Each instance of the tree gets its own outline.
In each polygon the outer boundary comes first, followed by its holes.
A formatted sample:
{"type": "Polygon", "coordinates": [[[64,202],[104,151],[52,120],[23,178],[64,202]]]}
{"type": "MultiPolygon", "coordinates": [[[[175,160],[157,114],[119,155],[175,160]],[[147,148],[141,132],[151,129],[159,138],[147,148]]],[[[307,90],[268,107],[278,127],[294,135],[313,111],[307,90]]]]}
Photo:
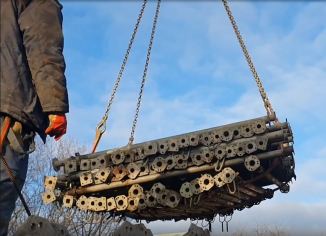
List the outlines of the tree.
{"type": "MultiPolygon", "coordinates": [[[[33,216],[34,215],[46,218],[52,222],[62,224],[66,226],[71,235],[78,236],[108,235],[117,228],[117,223],[111,220],[105,220],[98,223],[96,222],[98,218],[93,215],[90,219],[88,212],[75,211],[70,218],[70,212],[63,211],[55,204],[44,205],[42,199],[41,195],[45,190],[43,186],[45,176],[55,176],[58,174],[53,170],[52,163],[52,158],[64,159],[74,155],[78,151],[81,155],[87,153],[86,145],[80,145],[77,140],[72,138],[62,139],[57,142],[52,139],[48,139],[45,145],[43,143],[39,138],[36,138],[36,149],[30,156],[27,178],[22,192],[33,216]],[[86,222],[89,217],[90,221],[86,222]]],[[[16,207],[10,223],[8,235],[10,236],[27,220],[27,214],[19,198],[16,203],[16,207]]]]}

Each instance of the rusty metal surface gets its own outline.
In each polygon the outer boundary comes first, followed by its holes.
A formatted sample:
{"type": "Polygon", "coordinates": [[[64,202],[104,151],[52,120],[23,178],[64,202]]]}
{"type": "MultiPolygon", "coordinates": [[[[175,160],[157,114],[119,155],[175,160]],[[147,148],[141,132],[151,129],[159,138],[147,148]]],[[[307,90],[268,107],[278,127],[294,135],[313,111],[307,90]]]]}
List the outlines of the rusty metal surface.
{"type": "Polygon", "coordinates": [[[118,217],[128,217],[133,219],[150,221],[161,220],[172,220],[201,219],[211,221],[216,215],[225,216],[232,215],[234,211],[252,207],[265,200],[273,198],[275,190],[286,194],[289,190],[289,182],[294,176],[294,161],[293,136],[291,128],[288,123],[271,124],[276,116],[267,116],[250,120],[151,141],[83,156],[78,155],[62,160],[53,160],[53,166],[55,170],[64,169],[64,174],[56,177],[46,177],[44,186],[47,190],[43,195],[43,200],[45,204],[57,202],[68,208],[75,208],[118,217]],[[85,170],[82,160],[88,160],[90,164],[90,169],[85,170]],[[72,171],[68,164],[76,163],[76,171],[72,171]]]}

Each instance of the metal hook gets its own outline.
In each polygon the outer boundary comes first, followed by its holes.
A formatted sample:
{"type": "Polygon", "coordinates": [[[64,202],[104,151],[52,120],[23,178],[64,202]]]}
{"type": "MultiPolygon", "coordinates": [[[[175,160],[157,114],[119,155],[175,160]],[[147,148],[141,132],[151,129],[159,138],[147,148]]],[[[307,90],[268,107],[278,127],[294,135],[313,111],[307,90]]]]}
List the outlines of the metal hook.
{"type": "Polygon", "coordinates": [[[220,171],[216,168],[219,166],[220,160],[218,159],[215,165],[215,171],[218,172],[220,171]]]}
{"type": "Polygon", "coordinates": [[[222,232],[224,232],[224,224],[225,220],[225,216],[220,217],[222,216],[220,214],[219,217],[219,221],[222,225],[222,232]],[[224,220],[222,222],[221,219],[222,217],[224,220]]]}
{"type": "Polygon", "coordinates": [[[204,229],[206,227],[210,224],[208,222],[208,224],[204,226],[203,224],[204,220],[202,220],[201,225],[204,229]]]}
{"type": "Polygon", "coordinates": [[[85,216],[84,222],[87,223],[91,221],[93,217],[94,213],[93,211],[90,215],[90,216],[87,220],[87,216],[85,216]]]}
{"type": "Polygon", "coordinates": [[[215,166],[215,170],[216,172],[220,172],[222,169],[224,165],[226,158],[223,158],[222,162],[219,168],[218,170],[217,168],[218,166],[220,162],[219,158],[215,166]]]}
{"type": "Polygon", "coordinates": [[[120,221],[121,216],[119,216],[117,220],[115,217],[115,215],[112,216],[112,221],[115,222],[117,222],[119,225],[120,221]]]}
{"type": "Polygon", "coordinates": [[[60,216],[63,212],[63,205],[60,206],[62,207],[58,210],[58,214],[60,214],[60,216]]]}
{"type": "Polygon", "coordinates": [[[185,160],[189,159],[191,151],[191,149],[189,149],[189,150],[186,157],[184,157],[185,151],[183,151],[182,156],[183,156],[183,160],[185,160]]]}
{"type": "Polygon", "coordinates": [[[192,205],[192,201],[193,197],[192,196],[189,200],[189,208],[187,205],[187,198],[184,198],[184,203],[186,207],[186,211],[190,210],[190,209],[192,205]]]}
{"type": "Polygon", "coordinates": [[[146,164],[147,166],[147,164],[149,160],[149,158],[145,158],[147,159],[143,162],[141,167],[144,167],[146,164]]]}
{"type": "Polygon", "coordinates": [[[230,186],[229,185],[231,184],[227,184],[227,187],[230,194],[235,194],[237,190],[236,184],[234,179],[232,182],[234,187],[234,189],[232,192],[230,186]]]}
{"type": "Polygon", "coordinates": [[[189,209],[193,206],[192,205],[193,197],[190,198],[189,209]]]}
{"type": "Polygon", "coordinates": [[[201,226],[203,227],[203,219],[201,222],[201,226]]]}
{"type": "Polygon", "coordinates": [[[106,216],[104,212],[102,213],[104,218],[102,222],[105,223],[107,223],[112,216],[112,214],[110,214],[107,218],[106,216]]]}
{"type": "Polygon", "coordinates": [[[120,216],[118,220],[118,223],[119,225],[121,221],[124,220],[125,222],[126,218],[127,217],[120,216]]]}
{"type": "Polygon", "coordinates": [[[95,137],[93,145],[91,152],[92,153],[94,153],[104,132],[106,131],[106,124],[107,116],[104,116],[102,120],[97,126],[95,130],[96,134],[95,132],[95,137]],[[99,129],[102,127],[103,127],[103,130],[99,129]]]}
{"type": "Polygon", "coordinates": [[[101,133],[102,135],[106,130],[106,121],[108,117],[106,114],[105,117],[104,115],[100,123],[97,125],[96,130],[99,130],[101,133]],[[99,129],[102,127],[103,127],[103,130],[99,129]]]}
{"type": "Polygon", "coordinates": [[[231,213],[230,218],[229,220],[226,220],[227,219],[227,215],[224,217],[225,219],[227,229],[227,233],[228,231],[228,224],[231,220],[232,219],[232,215],[231,213]]]}
{"type": "Polygon", "coordinates": [[[71,209],[66,211],[68,212],[65,213],[65,218],[68,219],[72,218],[72,217],[76,211],[76,208],[69,208],[71,209]],[[68,215],[66,214],[70,211],[70,214],[68,215]]]}
{"type": "Polygon", "coordinates": [[[198,194],[200,195],[196,195],[198,196],[196,200],[193,204],[193,205],[197,205],[198,204],[200,200],[201,194],[198,194]]]}
{"type": "Polygon", "coordinates": [[[217,144],[212,144],[212,145],[208,147],[210,151],[215,150],[219,144],[220,143],[215,143],[217,144]]]}
{"type": "MultiPolygon", "coordinates": [[[[99,223],[103,220],[104,214],[100,215],[101,214],[94,214],[98,216],[96,220],[92,221],[96,224],[99,223]]],[[[95,216],[94,218],[96,218],[95,216]]]]}
{"type": "Polygon", "coordinates": [[[187,198],[184,198],[184,204],[187,212],[188,209],[187,204],[187,198]]]}
{"type": "Polygon", "coordinates": [[[230,219],[228,220],[226,220],[227,219],[227,215],[226,214],[225,218],[225,222],[230,222],[232,219],[232,215],[234,214],[230,214],[230,219]]]}

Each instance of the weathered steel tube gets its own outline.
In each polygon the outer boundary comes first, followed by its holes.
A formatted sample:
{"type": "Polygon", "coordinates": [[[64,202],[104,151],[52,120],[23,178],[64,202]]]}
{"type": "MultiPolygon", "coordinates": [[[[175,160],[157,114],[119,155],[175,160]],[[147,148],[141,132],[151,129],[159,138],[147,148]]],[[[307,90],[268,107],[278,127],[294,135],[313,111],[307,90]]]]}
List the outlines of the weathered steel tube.
{"type": "MultiPolygon", "coordinates": [[[[252,139],[256,137],[261,137],[268,138],[269,142],[274,142],[286,140],[287,140],[288,133],[287,135],[287,129],[282,129],[277,131],[269,133],[266,133],[262,135],[256,136],[249,138],[245,138],[239,139],[229,142],[229,144],[235,144],[243,142],[244,140],[248,140],[252,139]]],[[[71,181],[78,180],[81,174],[89,172],[90,171],[77,171],[79,172],[74,172],[70,174],[63,175],[59,175],[58,177],[58,181],[71,181]]],[[[194,147],[193,150],[195,151],[199,151],[206,147],[194,147]]]]}
{"type": "Polygon", "coordinates": [[[58,181],[63,182],[72,182],[78,180],[79,180],[80,176],[81,175],[90,172],[88,171],[77,171],[79,172],[70,173],[66,175],[59,175],[57,178],[58,181]]]}
{"type": "MultiPolygon", "coordinates": [[[[128,186],[135,184],[139,184],[148,182],[153,181],[157,181],[168,178],[180,176],[190,174],[213,170],[216,167],[213,165],[205,165],[198,167],[191,167],[185,170],[180,170],[166,173],[162,174],[155,174],[147,176],[140,177],[136,179],[132,180],[127,180],[123,182],[119,181],[120,182],[113,182],[109,184],[101,184],[83,188],[81,188],[74,190],[70,190],[65,193],[71,195],[82,195],[84,194],[98,192],[106,190],[118,188],[128,186]]],[[[279,158],[277,157],[287,156],[293,153],[293,146],[288,146],[282,150],[278,150],[260,154],[256,155],[258,159],[262,160],[266,159],[279,158]]],[[[235,165],[244,164],[244,157],[234,159],[225,161],[225,167],[230,167],[235,165]]]]}
{"type": "Polygon", "coordinates": [[[229,142],[228,145],[237,144],[243,142],[247,140],[251,140],[258,137],[261,138],[268,138],[268,141],[271,142],[285,141],[289,141],[287,140],[288,136],[288,130],[286,129],[282,129],[277,131],[263,134],[264,135],[259,135],[248,138],[243,138],[234,140],[229,142]]]}
{"type": "Polygon", "coordinates": [[[271,127],[267,127],[267,132],[272,132],[282,129],[287,129],[289,128],[289,124],[286,122],[282,122],[284,123],[280,123],[272,126],[271,127]]]}
{"type": "MultiPolygon", "coordinates": [[[[78,161],[85,159],[90,159],[95,158],[101,155],[106,155],[117,149],[110,149],[105,151],[94,153],[83,155],[76,157],[73,158],[78,161]]],[[[61,167],[65,165],[65,162],[71,160],[71,158],[70,158],[59,160],[57,158],[53,158],[52,163],[52,165],[55,171],[58,172],[60,168],[61,167]]],[[[270,133],[284,129],[286,129],[288,128],[288,124],[289,123],[285,122],[266,128],[268,129],[268,133],[270,133]]],[[[289,138],[288,140],[289,142],[293,142],[293,137],[287,137],[289,138]]],[[[143,143],[139,144],[135,144],[138,145],[142,145],[143,143]]],[[[241,139],[237,139],[235,140],[239,140],[241,139]]]]}
{"type": "MultiPolygon", "coordinates": [[[[186,135],[195,134],[212,131],[218,128],[225,128],[232,127],[237,125],[241,125],[258,120],[264,120],[266,124],[272,122],[270,121],[275,121],[276,117],[275,113],[271,115],[269,115],[253,119],[240,122],[233,123],[226,125],[219,126],[207,129],[191,132],[172,136],[154,140],[151,140],[151,142],[157,142],[163,139],[170,139],[175,138],[181,135],[186,135]]],[[[75,158],[77,160],[86,159],[90,159],[98,157],[98,156],[103,155],[109,154],[116,150],[123,148],[124,147],[120,147],[120,148],[109,149],[109,150],[94,153],[83,155],[81,155],[75,158]]],[[[65,162],[69,160],[70,158],[59,160],[55,157],[52,161],[52,164],[55,171],[59,171],[60,167],[64,166],[65,162]]],[[[280,124],[275,125],[270,128],[279,130],[281,128],[285,128],[289,125],[285,122],[280,124]]],[[[141,143],[140,143],[132,145],[132,149],[137,148],[145,145],[147,143],[145,142],[141,143]]]]}

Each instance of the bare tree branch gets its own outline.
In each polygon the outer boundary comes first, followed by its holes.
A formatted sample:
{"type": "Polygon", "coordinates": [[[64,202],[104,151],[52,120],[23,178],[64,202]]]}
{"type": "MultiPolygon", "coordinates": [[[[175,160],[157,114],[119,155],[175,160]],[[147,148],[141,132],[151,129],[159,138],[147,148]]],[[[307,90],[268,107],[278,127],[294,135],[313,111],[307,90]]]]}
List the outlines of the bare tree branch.
{"type": "MultiPolygon", "coordinates": [[[[45,145],[43,143],[39,138],[36,138],[36,151],[30,155],[28,172],[24,187],[22,192],[33,216],[34,215],[46,218],[52,222],[62,224],[66,226],[71,235],[76,236],[108,235],[118,226],[114,221],[106,221],[103,223],[94,223],[94,218],[89,222],[83,222],[88,213],[76,210],[71,218],[64,217],[72,212],[60,211],[60,207],[54,204],[44,205],[42,199],[41,195],[45,190],[43,186],[45,176],[55,176],[56,174],[52,167],[52,158],[64,159],[75,155],[75,153],[86,154],[87,150],[85,145],[80,145],[76,139],[70,138],[56,142],[52,139],[48,139],[45,145]]],[[[11,220],[8,233],[9,236],[13,235],[19,227],[22,224],[27,220],[27,215],[22,204],[18,198],[16,203],[16,207],[11,220]]]]}

